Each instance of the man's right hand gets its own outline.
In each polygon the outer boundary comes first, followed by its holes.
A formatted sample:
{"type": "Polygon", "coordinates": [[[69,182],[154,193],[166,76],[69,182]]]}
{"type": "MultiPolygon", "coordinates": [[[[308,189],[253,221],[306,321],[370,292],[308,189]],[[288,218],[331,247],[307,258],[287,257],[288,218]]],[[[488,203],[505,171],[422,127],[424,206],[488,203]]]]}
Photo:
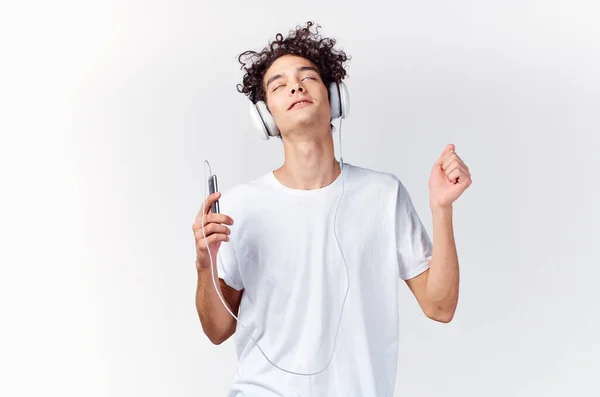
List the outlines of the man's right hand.
{"type": "Polygon", "coordinates": [[[196,252],[197,255],[196,264],[198,270],[210,268],[211,262],[209,256],[209,252],[212,257],[213,263],[216,268],[216,258],[219,247],[223,241],[229,241],[229,235],[232,231],[225,225],[233,225],[233,219],[224,214],[210,212],[212,204],[220,198],[221,194],[219,191],[209,195],[197,216],[192,228],[195,236],[196,252]],[[206,243],[203,235],[202,226],[202,219],[204,213],[204,232],[206,236],[206,243]]]}

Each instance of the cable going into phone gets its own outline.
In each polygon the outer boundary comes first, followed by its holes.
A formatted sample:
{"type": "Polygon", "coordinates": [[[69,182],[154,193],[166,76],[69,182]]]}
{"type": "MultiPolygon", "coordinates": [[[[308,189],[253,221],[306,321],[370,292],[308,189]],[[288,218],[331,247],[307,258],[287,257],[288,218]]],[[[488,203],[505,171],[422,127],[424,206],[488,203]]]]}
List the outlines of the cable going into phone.
{"type": "MultiPolygon", "coordinates": [[[[334,339],[332,352],[325,367],[318,371],[307,373],[294,372],[281,367],[276,364],[268,357],[260,346],[257,340],[250,334],[250,338],[254,341],[259,350],[268,362],[277,368],[284,372],[296,375],[307,376],[314,376],[326,370],[332,361],[335,350],[337,338],[340,327],[344,309],[350,286],[350,276],[348,266],[337,233],[337,216],[344,192],[344,165],[342,155],[342,140],[341,133],[342,117],[339,120],[339,139],[341,179],[342,185],[342,191],[334,215],[334,224],[333,231],[344,262],[347,276],[347,286],[334,339]]],[[[202,204],[202,233],[210,261],[213,285],[223,305],[232,317],[240,324],[245,327],[248,327],[239,320],[229,307],[222,295],[220,289],[217,285],[215,274],[217,272],[209,245],[208,244],[204,226],[205,222],[206,208],[205,210],[206,200],[202,204]]],[[[204,162],[205,181],[210,177],[206,173],[206,167],[208,164],[209,175],[212,176],[210,164],[206,159],[204,162]]],[[[205,183],[204,190],[204,196],[208,198],[205,183]]]]}

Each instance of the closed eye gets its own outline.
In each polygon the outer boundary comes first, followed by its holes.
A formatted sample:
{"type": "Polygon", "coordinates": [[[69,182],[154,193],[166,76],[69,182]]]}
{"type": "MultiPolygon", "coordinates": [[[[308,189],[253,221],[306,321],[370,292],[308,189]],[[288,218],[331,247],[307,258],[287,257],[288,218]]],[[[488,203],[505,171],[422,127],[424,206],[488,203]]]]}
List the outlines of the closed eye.
{"type": "MultiPolygon", "coordinates": [[[[316,80],[314,81],[318,80],[314,77],[310,76],[305,76],[307,77],[302,78],[302,82],[303,81],[308,78],[309,79],[316,80]]],[[[277,90],[279,88],[283,86],[284,85],[278,85],[280,86],[276,86],[272,91],[273,92],[277,90]]]]}

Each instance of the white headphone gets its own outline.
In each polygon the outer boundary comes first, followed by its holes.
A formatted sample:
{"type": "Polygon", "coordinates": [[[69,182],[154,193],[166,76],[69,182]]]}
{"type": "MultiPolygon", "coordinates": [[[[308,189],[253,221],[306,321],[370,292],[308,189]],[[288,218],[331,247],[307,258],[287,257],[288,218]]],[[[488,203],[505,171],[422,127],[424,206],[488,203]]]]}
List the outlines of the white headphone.
{"type": "MultiPolygon", "coordinates": [[[[273,137],[279,136],[280,132],[264,101],[259,101],[256,103],[251,103],[250,108],[250,113],[253,124],[262,139],[267,140],[273,137]]],[[[346,86],[344,82],[336,83],[335,81],[329,84],[329,98],[331,110],[331,119],[336,119],[341,117],[343,119],[347,117],[349,112],[349,94],[346,86]]]]}

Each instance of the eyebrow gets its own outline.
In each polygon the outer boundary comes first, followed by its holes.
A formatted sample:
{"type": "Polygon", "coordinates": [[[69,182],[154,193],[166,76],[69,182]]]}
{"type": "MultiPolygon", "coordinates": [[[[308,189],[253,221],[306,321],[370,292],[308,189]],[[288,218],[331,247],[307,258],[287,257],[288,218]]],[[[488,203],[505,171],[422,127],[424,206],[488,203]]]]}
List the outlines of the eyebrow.
{"type": "MultiPolygon", "coordinates": [[[[311,66],[301,66],[297,68],[297,71],[302,71],[311,70],[319,74],[318,70],[315,67],[311,66]]],[[[267,81],[266,87],[267,87],[275,80],[282,77],[282,74],[278,74],[273,76],[267,81]]]]}

